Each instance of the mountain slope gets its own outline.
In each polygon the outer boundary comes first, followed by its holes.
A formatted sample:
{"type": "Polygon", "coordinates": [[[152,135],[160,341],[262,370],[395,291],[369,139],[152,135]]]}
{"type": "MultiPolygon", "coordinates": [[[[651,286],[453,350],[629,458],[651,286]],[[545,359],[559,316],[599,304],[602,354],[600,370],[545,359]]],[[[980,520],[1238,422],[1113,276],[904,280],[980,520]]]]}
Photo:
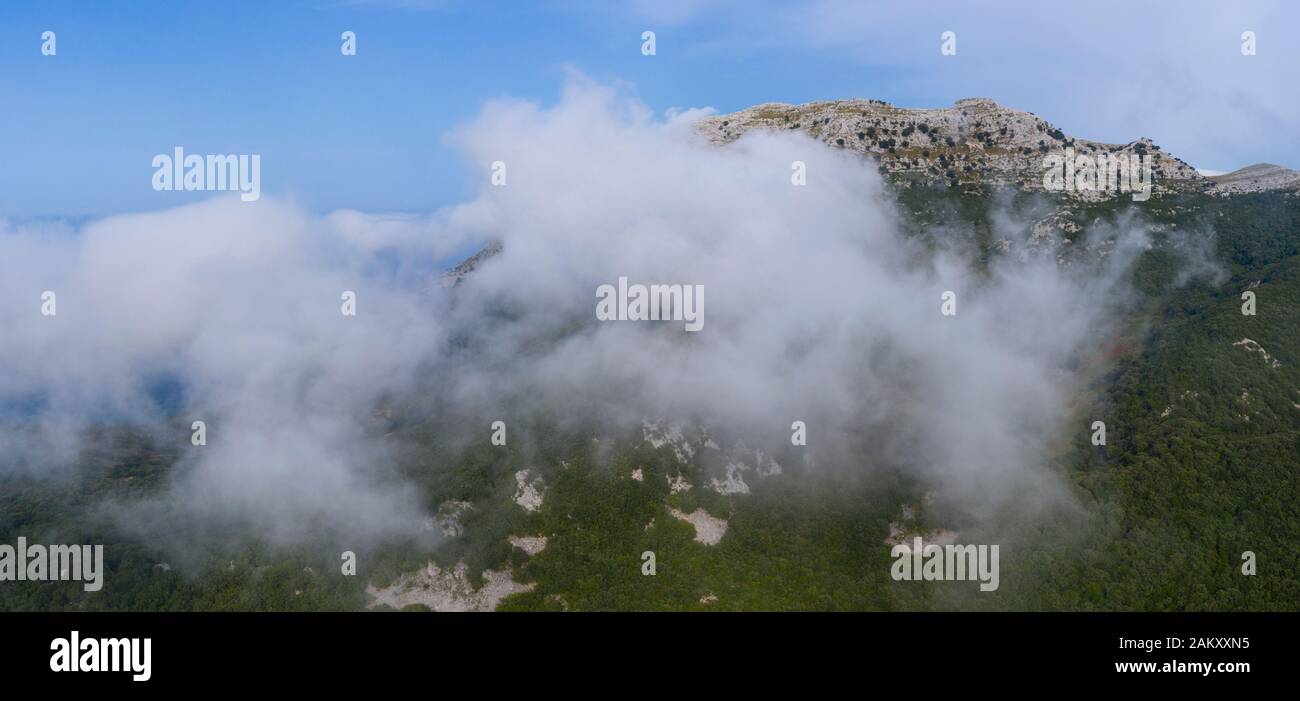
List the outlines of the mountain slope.
{"type": "Polygon", "coordinates": [[[1214,184],[1214,192],[1221,194],[1234,194],[1275,190],[1300,190],[1300,172],[1272,164],[1262,163],[1245,167],[1229,173],[1208,177],[1214,184]]]}

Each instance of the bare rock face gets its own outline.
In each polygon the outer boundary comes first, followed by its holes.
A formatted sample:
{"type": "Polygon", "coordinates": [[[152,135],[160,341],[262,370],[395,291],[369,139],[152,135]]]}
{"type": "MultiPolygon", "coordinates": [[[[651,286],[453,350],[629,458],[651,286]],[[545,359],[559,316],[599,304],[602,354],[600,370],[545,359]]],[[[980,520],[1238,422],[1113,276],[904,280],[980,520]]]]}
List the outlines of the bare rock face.
{"type": "Polygon", "coordinates": [[[1300,172],[1272,164],[1263,163],[1253,165],[1228,173],[1207,178],[1213,183],[1213,193],[1222,195],[1279,190],[1300,191],[1300,172]]]}
{"type": "Polygon", "coordinates": [[[458,284],[484,262],[500,253],[503,249],[503,244],[499,241],[491,241],[476,253],[447,271],[433,283],[438,287],[453,287],[458,284]]]}
{"type": "Polygon", "coordinates": [[[688,514],[670,506],[669,511],[674,518],[690,523],[694,526],[696,533],[694,540],[705,545],[717,545],[726,533],[729,524],[726,520],[714,517],[702,508],[698,508],[693,512],[688,514]]]}
{"type": "Polygon", "coordinates": [[[542,489],[542,482],[540,478],[530,478],[530,470],[525,469],[515,472],[517,487],[513,500],[526,511],[536,511],[541,508],[544,497],[542,489]]]}
{"type": "Polygon", "coordinates": [[[369,584],[366,590],[370,600],[366,608],[375,608],[383,604],[397,610],[413,604],[420,604],[434,611],[472,611],[476,612],[491,611],[507,596],[532,590],[536,584],[521,584],[514,581],[510,572],[485,570],[483,574],[484,585],[476,589],[471,582],[465,562],[459,562],[454,568],[444,569],[431,562],[424,569],[401,575],[388,587],[381,589],[369,584]]]}
{"type": "Polygon", "coordinates": [[[536,555],[546,548],[549,539],[545,536],[530,536],[526,537],[514,536],[507,538],[511,545],[522,550],[530,556],[536,555]]]}
{"type": "MultiPolygon", "coordinates": [[[[1208,189],[1212,184],[1187,163],[1163,151],[1146,138],[1125,144],[1109,144],[1071,137],[1036,115],[1008,108],[984,97],[958,100],[952,107],[932,109],[899,108],[879,100],[838,100],[795,105],[771,103],[701,120],[695,128],[713,143],[728,143],[754,129],[802,131],[827,144],[872,156],[892,179],[905,185],[913,183],[960,185],[1015,185],[1028,190],[1043,190],[1044,158],[1071,148],[1080,156],[1101,154],[1151,157],[1153,193],[1208,189]]],[[[1117,193],[1103,191],[1075,196],[1110,197],[1117,193]]]]}

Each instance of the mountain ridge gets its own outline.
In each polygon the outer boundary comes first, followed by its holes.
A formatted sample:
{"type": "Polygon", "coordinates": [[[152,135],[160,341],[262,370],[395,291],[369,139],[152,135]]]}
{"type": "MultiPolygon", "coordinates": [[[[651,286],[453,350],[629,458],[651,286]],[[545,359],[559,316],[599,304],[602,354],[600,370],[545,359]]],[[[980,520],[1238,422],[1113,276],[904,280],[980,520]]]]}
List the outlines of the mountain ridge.
{"type": "MultiPolygon", "coordinates": [[[[950,108],[902,108],[877,99],[826,100],[799,104],[765,103],[731,113],[707,117],[696,122],[696,130],[712,143],[727,144],[754,130],[799,130],[829,145],[874,157],[883,173],[905,186],[916,184],[960,186],[1014,185],[1026,190],[1043,190],[1044,158],[1071,148],[1079,155],[1148,156],[1152,164],[1152,191],[1157,194],[1192,191],[1221,195],[1268,190],[1300,189],[1300,173],[1274,165],[1275,171],[1253,170],[1259,166],[1250,166],[1221,176],[1205,177],[1187,162],[1167,152],[1146,137],[1120,145],[1073,137],[1036,114],[1003,106],[988,97],[958,99],[950,108]]],[[[1110,190],[1069,193],[1082,199],[1106,199],[1118,194],[1110,190]]]]}
{"type": "MultiPolygon", "coordinates": [[[[1027,190],[1043,191],[1043,157],[1072,147],[1079,152],[1153,156],[1153,193],[1198,192],[1221,197],[1255,192],[1294,191],[1300,196],[1300,172],[1270,163],[1253,164],[1224,174],[1205,176],[1185,161],[1164,151],[1146,137],[1124,144],[1112,144],[1071,137],[1036,114],[1006,107],[989,98],[961,98],[948,108],[900,108],[878,99],[857,99],[817,101],[802,104],[762,103],[736,112],[705,117],[693,125],[712,144],[725,145],[754,130],[800,130],[835,148],[847,148],[879,160],[881,169],[896,183],[958,186],[1015,185],[1027,190]]],[[[474,269],[503,251],[501,241],[490,241],[478,252],[442,274],[432,287],[453,287],[466,279],[474,269]]],[[[1056,213],[1036,225],[1035,234],[1063,225],[1056,213]]],[[[1118,193],[1102,191],[1093,193],[1057,193],[1102,201],[1118,193]]]]}

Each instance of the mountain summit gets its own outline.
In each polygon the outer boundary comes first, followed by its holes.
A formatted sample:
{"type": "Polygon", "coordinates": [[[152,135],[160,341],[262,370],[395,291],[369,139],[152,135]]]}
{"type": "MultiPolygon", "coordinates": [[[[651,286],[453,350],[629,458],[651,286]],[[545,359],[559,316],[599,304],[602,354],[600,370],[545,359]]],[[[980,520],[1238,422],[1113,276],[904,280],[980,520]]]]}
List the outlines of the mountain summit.
{"type": "MultiPolygon", "coordinates": [[[[709,117],[699,121],[696,128],[713,143],[727,143],[754,129],[801,131],[827,144],[871,155],[894,181],[907,185],[918,183],[970,187],[1011,184],[1029,190],[1043,190],[1044,158],[1071,149],[1080,156],[1148,156],[1151,160],[1154,193],[1195,190],[1223,195],[1248,190],[1293,188],[1300,184],[1300,174],[1280,169],[1297,177],[1271,171],[1263,180],[1243,171],[1214,178],[1203,177],[1195,168],[1144,138],[1124,144],[1110,144],[1073,137],[1035,114],[1008,108],[988,98],[965,98],[950,107],[930,109],[901,108],[879,100],[834,100],[794,105],[775,103],[763,104],[730,114],[709,117]]],[[[1103,191],[1077,194],[1103,198],[1114,194],[1103,191]]]]}

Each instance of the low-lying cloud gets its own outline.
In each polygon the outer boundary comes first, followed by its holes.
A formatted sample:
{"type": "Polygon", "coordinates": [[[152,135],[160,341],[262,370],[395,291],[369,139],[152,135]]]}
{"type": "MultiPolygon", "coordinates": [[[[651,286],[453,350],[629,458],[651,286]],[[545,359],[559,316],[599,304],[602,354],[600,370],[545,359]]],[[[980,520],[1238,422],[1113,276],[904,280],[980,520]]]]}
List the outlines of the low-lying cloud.
{"type": "Polygon", "coordinates": [[[788,441],[791,421],[807,422],[810,452],[840,463],[888,461],[973,499],[987,499],[1012,485],[1043,477],[1043,446],[1057,434],[1071,396],[1067,365],[1105,326],[1131,263],[1146,241],[1136,227],[1112,232],[1118,242],[1100,267],[1071,273],[1049,257],[1000,262],[978,273],[959,252],[929,252],[900,234],[894,208],[871,162],[794,133],[755,133],[727,146],[708,145],[691,127],[705,111],[679,111],[660,118],[618,91],[575,76],[554,108],[510,100],[496,101],[447,139],[483,170],[477,199],[427,216],[382,216],[340,211],[321,218],[270,197],[248,204],[230,196],[158,213],[110,217],[78,227],[4,225],[0,231],[1,399],[41,425],[3,438],[25,445],[8,468],[42,472],[76,458],[75,429],[110,417],[158,427],[179,416],[186,423],[166,436],[182,454],[168,497],[171,509],[191,519],[241,519],[287,539],[303,535],[323,519],[378,535],[414,529],[423,511],[409,486],[388,479],[389,450],[372,429],[371,413],[380,401],[408,393],[435,375],[449,405],[495,415],[541,409],[565,416],[567,406],[629,426],[646,416],[716,427],[758,441],[788,441]],[[706,324],[696,333],[675,322],[597,322],[596,289],[621,277],[640,283],[702,285],[707,291],[706,324]],[[505,248],[454,289],[432,286],[432,262],[489,239],[505,248]],[[207,422],[208,446],[190,446],[189,420],[207,422]],[[450,337],[474,334],[474,353],[451,352],[450,337]],[[39,314],[44,290],[57,292],[57,317],[39,314]],[[158,402],[157,386],[174,381],[178,406],[158,402]],[[356,292],[357,316],[340,314],[342,292],[356,292]],[[957,315],[939,313],[944,291],[957,293],[957,315]],[[806,163],[807,186],[790,183],[793,161],[806,163]],[[491,185],[493,162],[505,163],[506,185],[491,185]]]}

